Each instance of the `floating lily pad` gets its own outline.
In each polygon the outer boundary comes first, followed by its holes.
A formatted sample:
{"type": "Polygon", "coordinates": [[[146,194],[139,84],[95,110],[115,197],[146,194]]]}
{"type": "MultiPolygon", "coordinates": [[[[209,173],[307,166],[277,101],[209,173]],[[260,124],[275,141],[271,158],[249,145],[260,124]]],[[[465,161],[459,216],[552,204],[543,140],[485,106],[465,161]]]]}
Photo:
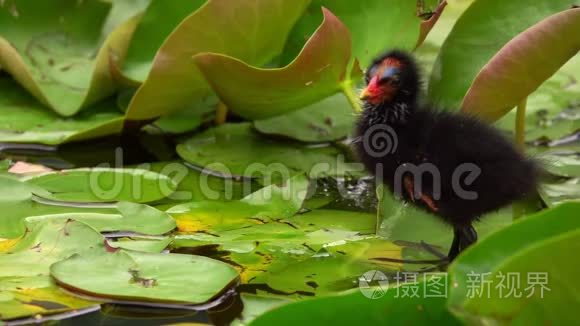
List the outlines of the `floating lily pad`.
{"type": "Polygon", "coordinates": [[[181,22],[178,26],[167,38],[157,52],[148,77],[133,98],[127,112],[127,119],[144,120],[158,117],[183,108],[208,94],[209,87],[191,57],[204,52],[213,52],[231,56],[252,65],[264,65],[281,52],[288,33],[309,2],[305,0],[294,1],[276,0],[246,0],[240,1],[218,0],[209,0],[200,8],[181,22]]]}
{"type": "Polygon", "coordinates": [[[166,213],[146,205],[127,202],[120,202],[116,204],[115,209],[118,210],[118,214],[95,213],[80,212],[72,213],[74,212],[27,217],[26,220],[29,224],[52,219],[73,219],[85,223],[100,232],[113,231],[127,231],[155,235],[164,234],[172,230],[176,227],[175,221],[166,213]]]}
{"type": "Polygon", "coordinates": [[[95,102],[112,94],[115,90],[115,85],[109,72],[109,54],[113,54],[122,60],[125,54],[131,34],[136,26],[137,20],[131,20],[116,28],[101,45],[101,29],[110,10],[111,5],[105,2],[93,0],[79,2],[75,0],[59,0],[55,2],[39,2],[32,0],[24,0],[14,3],[13,11],[1,8],[0,13],[0,27],[3,31],[0,41],[0,64],[10,73],[32,94],[41,102],[63,116],[71,116],[95,102]]]}
{"type": "Polygon", "coordinates": [[[0,242],[0,297],[5,298],[0,300],[0,318],[4,320],[35,315],[51,314],[90,307],[97,303],[65,295],[56,288],[49,277],[49,268],[53,263],[67,258],[75,253],[97,250],[104,250],[103,243],[104,239],[100,234],[85,224],[69,220],[55,220],[28,225],[29,231],[22,238],[0,242]]]}
{"type": "Polygon", "coordinates": [[[153,253],[159,253],[166,249],[170,244],[174,240],[170,237],[162,238],[147,238],[131,237],[129,238],[121,238],[114,241],[108,241],[108,245],[114,248],[119,248],[134,251],[146,252],[153,253]]]}
{"type": "Polygon", "coordinates": [[[291,217],[301,209],[308,187],[308,181],[304,175],[298,175],[286,181],[283,186],[271,185],[263,188],[249,195],[238,201],[229,202],[207,201],[194,202],[180,205],[171,208],[167,212],[173,215],[180,231],[189,232],[207,232],[214,233],[219,230],[228,229],[233,229],[235,225],[253,225],[260,221],[266,221],[272,219],[281,219],[291,217]]]}
{"type": "Polygon", "coordinates": [[[0,114],[2,118],[0,125],[0,142],[27,143],[36,143],[52,145],[56,145],[68,142],[90,139],[120,133],[123,127],[124,120],[122,114],[115,108],[115,104],[110,101],[101,102],[83,111],[72,118],[64,118],[48,110],[26,92],[11,79],[4,77],[0,77],[0,114]]]}
{"type": "Polygon", "coordinates": [[[38,195],[45,198],[60,201],[83,202],[99,202],[128,201],[144,203],[162,199],[172,194],[177,186],[175,182],[167,176],[149,171],[140,169],[89,168],[52,172],[25,178],[27,182],[45,190],[46,192],[38,195]]]}
{"type": "Polygon", "coordinates": [[[429,99],[439,106],[451,109],[459,109],[463,99],[476,76],[485,64],[507,43],[520,33],[551,15],[570,8],[575,4],[575,0],[543,0],[535,2],[533,6],[529,6],[527,0],[515,0],[508,3],[504,1],[475,1],[458,20],[451,32],[442,46],[429,81],[429,99]]]}
{"type": "Polygon", "coordinates": [[[306,172],[309,177],[336,176],[344,175],[359,170],[347,163],[338,149],[330,145],[311,147],[289,142],[279,142],[261,137],[251,130],[251,125],[246,123],[228,124],[217,127],[197,135],[177,146],[177,152],[184,159],[200,167],[227,175],[233,175],[249,177],[261,176],[268,180],[286,179],[295,174],[306,172]]]}
{"type": "MultiPolygon", "coordinates": [[[[580,291],[575,281],[577,265],[569,260],[580,248],[580,221],[577,215],[580,203],[568,203],[522,219],[509,227],[490,236],[468,250],[453,263],[449,270],[454,285],[451,289],[448,304],[451,309],[458,309],[467,314],[474,314],[497,320],[515,322],[532,318],[543,323],[568,324],[576,319],[575,314],[567,308],[580,303],[576,294],[580,291]],[[489,291],[478,295],[469,295],[469,278],[473,279],[473,274],[479,275],[483,274],[490,283],[489,291]],[[502,276],[509,275],[519,275],[520,280],[515,287],[516,295],[506,296],[497,289],[502,276]],[[530,286],[534,287],[530,274],[546,274],[546,290],[541,298],[539,284],[535,285],[534,293],[530,294],[530,286]],[[550,263],[546,264],[544,258],[550,255],[550,263]]],[[[487,289],[477,287],[480,292],[487,289]]]]}
{"type": "Polygon", "coordinates": [[[344,138],[352,132],[356,117],[349,103],[343,94],[339,93],[306,107],[290,113],[269,119],[254,121],[254,128],[261,133],[277,136],[282,136],[306,142],[324,142],[336,140],[344,138]]]}
{"type": "Polygon", "coordinates": [[[113,298],[117,300],[134,300],[182,304],[201,304],[207,302],[216,297],[221,293],[237,279],[238,275],[234,268],[227,264],[207,257],[175,254],[157,254],[125,251],[121,250],[113,253],[101,253],[78,255],[52,265],[51,274],[60,286],[73,290],[100,297],[113,298]]]}

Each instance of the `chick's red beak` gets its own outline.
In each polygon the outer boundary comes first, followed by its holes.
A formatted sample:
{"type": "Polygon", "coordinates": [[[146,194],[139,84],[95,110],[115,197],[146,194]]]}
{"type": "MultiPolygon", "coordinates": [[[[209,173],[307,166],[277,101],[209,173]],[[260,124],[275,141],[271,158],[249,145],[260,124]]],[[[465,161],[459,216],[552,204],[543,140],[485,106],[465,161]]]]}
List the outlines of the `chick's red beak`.
{"type": "Polygon", "coordinates": [[[369,82],[366,88],[361,92],[360,97],[361,100],[368,100],[374,98],[375,98],[380,94],[380,90],[378,82],[378,76],[374,76],[369,82]]]}

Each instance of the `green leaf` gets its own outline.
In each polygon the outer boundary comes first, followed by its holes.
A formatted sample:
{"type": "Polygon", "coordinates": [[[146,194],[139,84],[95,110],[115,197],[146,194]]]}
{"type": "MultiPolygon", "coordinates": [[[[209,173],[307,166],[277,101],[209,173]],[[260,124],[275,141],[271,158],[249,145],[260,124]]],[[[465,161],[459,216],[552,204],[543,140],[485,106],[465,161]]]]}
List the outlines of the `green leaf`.
{"type": "Polygon", "coordinates": [[[131,102],[127,112],[127,118],[135,120],[144,120],[154,118],[185,107],[208,93],[209,87],[191,58],[195,55],[204,52],[222,53],[254,65],[266,64],[281,52],[287,35],[291,28],[308,4],[308,0],[289,1],[281,0],[242,0],[238,1],[220,0],[210,0],[180,23],[178,27],[170,34],[156,54],[152,68],[147,79],[137,92],[131,102]]]}
{"type": "Polygon", "coordinates": [[[205,0],[183,1],[175,1],[153,0],[149,5],[138,26],[135,31],[128,50],[126,59],[122,67],[122,73],[124,77],[136,82],[141,82],[145,81],[151,69],[156,54],[165,41],[182,21],[201,7],[206,2],[205,0]]]}
{"type": "Polygon", "coordinates": [[[429,325],[434,324],[461,325],[445,308],[445,298],[425,298],[423,294],[427,285],[423,282],[417,284],[407,285],[416,287],[419,295],[415,297],[402,297],[397,289],[391,288],[382,296],[374,300],[364,296],[358,289],[344,295],[319,298],[291,303],[270,311],[256,318],[250,325],[254,326],[269,325],[321,324],[328,325],[336,324],[347,325],[356,325],[360,324],[375,325],[393,324],[398,325],[429,325]]]}
{"type": "Polygon", "coordinates": [[[490,0],[486,1],[475,1],[458,20],[442,47],[432,72],[429,84],[429,99],[439,106],[459,110],[462,101],[474,79],[482,68],[502,47],[516,36],[538,22],[551,15],[570,8],[576,2],[572,0],[544,0],[536,1],[532,7],[527,0],[516,0],[507,2],[500,0],[490,0]]]}
{"type": "Polygon", "coordinates": [[[161,238],[146,238],[132,237],[130,238],[125,238],[117,239],[117,241],[108,241],[108,245],[114,248],[118,248],[130,250],[135,251],[147,252],[152,253],[159,253],[166,249],[167,247],[173,240],[171,237],[161,238]]]}
{"type": "Polygon", "coordinates": [[[513,108],[534,91],[566,62],[580,51],[580,39],[568,36],[580,29],[580,8],[566,10],[548,17],[519,34],[501,48],[478,73],[463,100],[462,111],[475,114],[488,121],[495,121],[513,108]],[[549,60],[546,56],[545,49],[549,49],[549,60]]]}
{"type": "Polygon", "coordinates": [[[180,231],[188,232],[207,231],[213,232],[220,229],[231,229],[234,224],[250,225],[261,219],[266,220],[287,218],[292,216],[301,209],[308,187],[308,179],[302,174],[289,179],[281,186],[274,184],[263,188],[249,195],[238,201],[225,202],[209,201],[193,202],[172,207],[167,212],[173,215],[176,220],[180,231]]]}
{"type": "Polygon", "coordinates": [[[175,221],[166,213],[146,205],[127,202],[118,202],[115,207],[119,214],[93,213],[82,212],[74,213],[65,213],[35,216],[26,217],[26,220],[29,224],[52,219],[70,219],[82,222],[101,232],[112,231],[127,231],[145,234],[157,235],[164,234],[172,230],[176,227],[175,221]]]}
{"type": "Polygon", "coordinates": [[[129,201],[141,203],[146,203],[165,198],[173,193],[177,185],[172,179],[164,175],[149,171],[140,169],[91,168],[77,169],[51,172],[25,178],[26,182],[37,186],[48,192],[37,195],[51,200],[77,202],[98,202],[129,201]]]}
{"type": "Polygon", "coordinates": [[[95,296],[113,298],[117,300],[144,301],[185,304],[202,304],[216,297],[229,286],[234,283],[238,276],[234,268],[223,262],[200,256],[173,254],[156,254],[125,251],[121,250],[113,253],[104,252],[91,254],[75,255],[68,259],[51,265],[51,274],[57,281],[60,286],[95,296]]]}
{"type": "Polygon", "coordinates": [[[356,167],[344,162],[344,158],[336,147],[330,146],[307,147],[301,144],[286,142],[277,142],[273,140],[261,137],[252,131],[250,123],[241,123],[237,124],[226,124],[206,131],[193,137],[177,146],[177,153],[186,160],[209,171],[215,171],[230,176],[263,177],[266,183],[287,179],[293,175],[306,172],[310,178],[325,176],[334,176],[360,172],[356,167]]]}
{"type": "Polygon", "coordinates": [[[324,19],[321,25],[306,44],[301,52],[294,61],[284,68],[264,69],[253,67],[237,59],[223,55],[215,54],[200,54],[194,57],[196,64],[224,104],[231,110],[237,114],[248,119],[264,119],[292,111],[313,103],[340,90],[340,83],[345,80],[347,66],[350,59],[350,35],[347,29],[330,11],[323,9],[324,19]]]}
{"type": "Polygon", "coordinates": [[[97,0],[79,2],[75,0],[59,0],[39,3],[33,0],[21,0],[16,3],[14,12],[4,9],[0,11],[0,28],[3,32],[0,38],[0,64],[23,86],[41,102],[63,116],[72,116],[82,109],[112,94],[116,88],[109,71],[109,58],[111,54],[122,60],[125,54],[129,39],[136,26],[137,19],[131,19],[117,28],[108,37],[102,45],[100,44],[101,30],[110,9],[110,4],[97,0]]]}
{"type": "Polygon", "coordinates": [[[419,1],[424,4],[424,1],[393,0],[366,0],[362,3],[348,0],[313,0],[307,11],[294,27],[283,55],[284,61],[288,62],[294,58],[306,40],[313,34],[314,30],[321,20],[320,7],[325,7],[335,15],[346,25],[352,36],[352,54],[365,68],[375,56],[389,48],[397,48],[411,50],[416,46],[419,40],[421,23],[424,19],[417,17],[419,1]]]}
{"type": "Polygon", "coordinates": [[[124,118],[115,108],[115,104],[109,101],[99,103],[83,111],[72,118],[63,118],[55,113],[49,111],[28,94],[12,80],[7,78],[0,78],[0,114],[3,118],[0,122],[0,142],[27,143],[36,143],[52,145],[95,138],[120,133],[123,127],[124,118]]]}
{"type": "Polygon", "coordinates": [[[344,138],[352,131],[356,117],[344,95],[339,93],[296,111],[270,119],[254,121],[253,127],[261,133],[276,136],[283,136],[305,142],[321,142],[332,141],[344,138]]]}
{"type": "MultiPolygon", "coordinates": [[[[567,308],[580,304],[578,297],[579,290],[576,279],[577,264],[569,260],[579,249],[580,234],[578,230],[580,226],[577,213],[580,208],[580,203],[567,203],[519,220],[509,227],[491,235],[466,251],[449,268],[453,285],[451,289],[448,304],[451,309],[458,311],[467,319],[471,315],[477,315],[505,322],[514,322],[530,320],[541,323],[566,324],[574,320],[575,314],[567,308]],[[522,294],[519,298],[514,296],[503,296],[499,291],[498,286],[501,274],[514,273],[520,275],[521,284],[512,286],[522,294]],[[530,273],[547,273],[548,280],[546,286],[551,290],[545,292],[544,298],[540,298],[540,290],[538,284],[533,295],[526,289],[531,284],[528,279],[530,273]],[[482,293],[483,299],[476,295],[468,295],[473,286],[473,275],[488,273],[486,280],[491,282],[489,291],[479,283],[475,282],[475,287],[482,293]],[[550,256],[550,263],[546,264],[546,256],[550,256]]],[[[504,295],[508,290],[504,288],[504,295]]]]}

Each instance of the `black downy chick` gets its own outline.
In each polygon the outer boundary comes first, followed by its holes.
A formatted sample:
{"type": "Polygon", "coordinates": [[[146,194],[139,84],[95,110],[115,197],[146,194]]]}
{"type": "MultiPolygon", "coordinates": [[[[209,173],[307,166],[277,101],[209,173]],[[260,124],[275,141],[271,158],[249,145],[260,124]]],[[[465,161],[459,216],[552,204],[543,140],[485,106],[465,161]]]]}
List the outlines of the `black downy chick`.
{"type": "Polygon", "coordinates": [[[364,109],[357,123],[355,149],[366,169],[390,188],[396,196],[439,217],[454,228],[454,239],[447,258],[451,261],[462,251],[477,240],[477,234],[471,224],[484,214],[498,209],[533,193],[536,188],[539,168],[535,162],[521,154],[499,131],[469,115],[438,110],[427,104],[419,104],[421,85],[419,69],[411,54],[395,50],[376,58],[366,73],[367,87],[361,93],[364,109]],[[374,147],[382,145],[389,148],[386,152],[374,147]]]}

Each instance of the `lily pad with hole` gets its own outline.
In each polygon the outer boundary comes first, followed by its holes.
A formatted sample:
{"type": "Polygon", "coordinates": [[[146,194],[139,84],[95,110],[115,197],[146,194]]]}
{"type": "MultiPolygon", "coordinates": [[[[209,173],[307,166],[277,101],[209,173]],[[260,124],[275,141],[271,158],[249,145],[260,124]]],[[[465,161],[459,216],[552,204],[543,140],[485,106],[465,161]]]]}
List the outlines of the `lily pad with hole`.
{"type": "Polygon", "coordinates": [[[68,259],[59,262],[51,266],[51,275],[61,287],[98,297],[112,298],[117,300],[146,301],[181,304],[203,304],[215,298],[236,282],[238,275],[234,268],[225,263],[201,256],[174,254],[160,254],[136,252],[120,250],[115,252],[105,252],[75,255],[68,259]]]}

